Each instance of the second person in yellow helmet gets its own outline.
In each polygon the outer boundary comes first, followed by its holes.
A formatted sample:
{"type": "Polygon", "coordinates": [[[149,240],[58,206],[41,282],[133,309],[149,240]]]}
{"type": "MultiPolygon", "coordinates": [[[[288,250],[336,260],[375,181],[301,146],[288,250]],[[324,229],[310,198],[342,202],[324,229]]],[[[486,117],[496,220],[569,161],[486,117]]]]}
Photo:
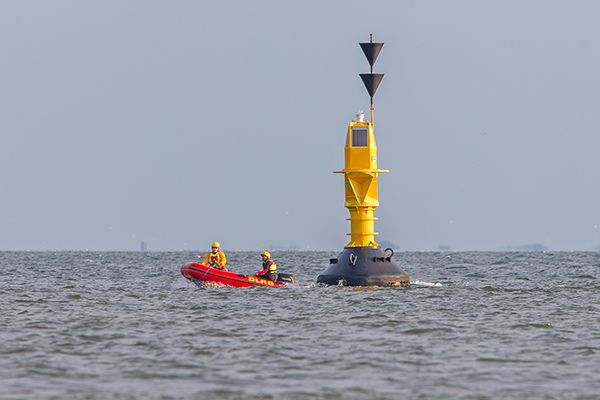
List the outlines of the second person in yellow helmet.
{"type": "Polygon", "coordinates": [[[222,270],[226,270],[225,266],[227,261],[224,253],[220,249],[220,242],[213,242],[211,246],[211,250],[206,256],[202,264],[206,266],[210,266],[222,270]]]}
{"type": "Polygon", "coordinates": [[[261,253],[262,263],[262,270],[257,272],[255,275],[256,276],[274,281],[277,281],[277,266],[275,262],[271,257],[271,255],[268,251],[264,251],[261,253]]]}

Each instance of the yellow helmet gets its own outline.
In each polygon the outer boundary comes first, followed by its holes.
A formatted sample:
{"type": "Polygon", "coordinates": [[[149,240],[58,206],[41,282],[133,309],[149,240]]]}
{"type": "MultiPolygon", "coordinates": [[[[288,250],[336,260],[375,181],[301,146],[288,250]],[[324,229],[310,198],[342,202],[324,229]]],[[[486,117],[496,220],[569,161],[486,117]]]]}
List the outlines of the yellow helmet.
{"type": "Polygon", "coordinates": [[[261,256],[266,256],[267,258],[271,258],[271,254],[267,251],[263,251],[261,254],[261,256]]]}
{"type": "Polygon", "coordinates": [[[213,242],[211,246],[211,247],[215,247],[219,248],[221,247],[219,242],[213,242]]]}

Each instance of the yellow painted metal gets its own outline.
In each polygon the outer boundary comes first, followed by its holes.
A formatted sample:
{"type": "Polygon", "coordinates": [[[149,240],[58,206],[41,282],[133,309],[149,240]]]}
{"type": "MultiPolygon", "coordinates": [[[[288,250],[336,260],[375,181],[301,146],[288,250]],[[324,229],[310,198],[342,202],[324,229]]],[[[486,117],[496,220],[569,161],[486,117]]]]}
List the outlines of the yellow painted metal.
{"type": "Polygon", "coordinates": [[[350,216],[349,220],[351,224],[350,241],[345,247],[380,247],[375,240],[374,221],[378,219],[374,215],[374,211],[379,205],[377,175],[388,171],[377,168],[377,150],[372,122],[365,121],[351,121],[348,126],[345,148],[345,168],[334,173],[343,173],[345,177],[345,207],[349,208],[350,216]]]}

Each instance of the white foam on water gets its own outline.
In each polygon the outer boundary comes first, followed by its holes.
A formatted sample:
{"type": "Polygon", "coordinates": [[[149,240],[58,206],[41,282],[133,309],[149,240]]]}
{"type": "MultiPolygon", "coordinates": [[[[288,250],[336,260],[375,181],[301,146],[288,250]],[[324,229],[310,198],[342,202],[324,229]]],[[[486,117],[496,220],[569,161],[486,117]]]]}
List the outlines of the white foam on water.
{"type": "Polygon", "coordinates": [[[441,283],[437,282],[429,282],[418,280],[411,280],[410,283],[412,285],[424,286],[429,287],[441,287],[442,285],[441,283]]]}

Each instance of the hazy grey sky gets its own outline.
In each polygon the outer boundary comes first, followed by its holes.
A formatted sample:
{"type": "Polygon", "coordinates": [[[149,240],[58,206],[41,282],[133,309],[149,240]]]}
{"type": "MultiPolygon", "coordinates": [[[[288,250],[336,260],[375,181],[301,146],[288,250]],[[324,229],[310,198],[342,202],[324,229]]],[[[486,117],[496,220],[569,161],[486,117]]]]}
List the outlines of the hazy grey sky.
{"type": "Polygon", "coordinates": [[[358,75],[369,67],[357,43],[368,39],[368,33],[386,43],[374,70],[386,73],[376,98],[379,165],[393,172],[380,177],[379,239],[398,243],[402,249],[429,249],[441,244],[457,249],[488,249],[538,242],[557,250],[593,249],[600,244],[600,1],[298,1],[205,2],[199,1],[16,1],[0,1],[0,249],[137,249],[144,239],[152,250],[206,248],[213,239],[221,241],[225,249],[261,249],[271,244],[317,249],[342,249],[350,226],[343,203],[343,178],[331,172],[342,167],[346,125],[358,109],[368,110],[368,97],[358,75]]]}

